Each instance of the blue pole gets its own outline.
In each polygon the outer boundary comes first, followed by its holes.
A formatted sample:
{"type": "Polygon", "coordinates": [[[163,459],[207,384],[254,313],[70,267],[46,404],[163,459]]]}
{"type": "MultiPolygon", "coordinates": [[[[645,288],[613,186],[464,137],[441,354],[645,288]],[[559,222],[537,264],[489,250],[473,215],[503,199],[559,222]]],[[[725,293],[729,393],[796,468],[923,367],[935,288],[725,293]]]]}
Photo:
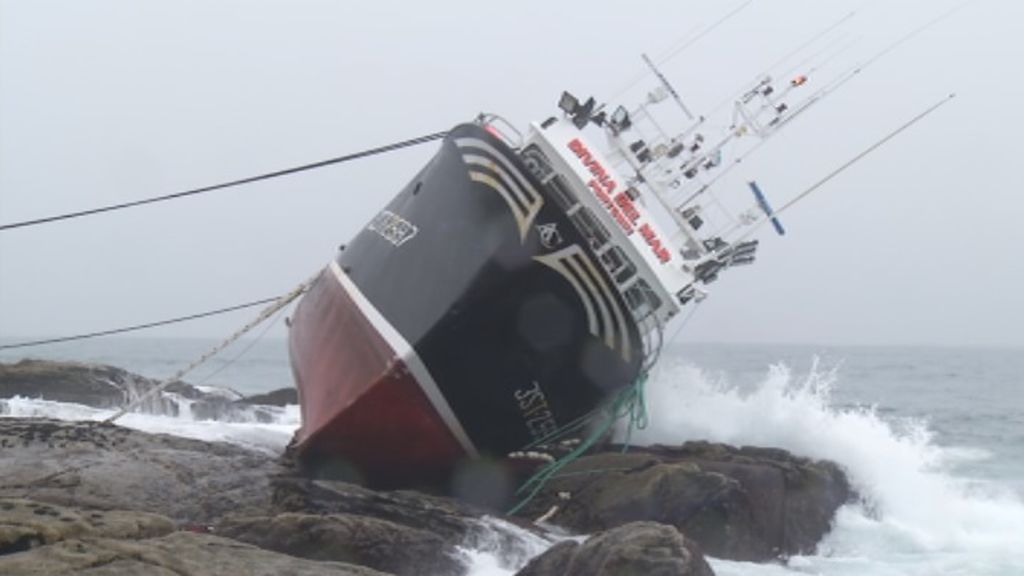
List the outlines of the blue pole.
{"type": "Polygon", "coordinates": [[[766,197],[760,189],[756,182],[750,180],[749,185],[759,205],[759,206],[770,220],[775,230],[780,236],[785,234],[785,230],[776,216],[774,212],[768,203],[766,197]]]}

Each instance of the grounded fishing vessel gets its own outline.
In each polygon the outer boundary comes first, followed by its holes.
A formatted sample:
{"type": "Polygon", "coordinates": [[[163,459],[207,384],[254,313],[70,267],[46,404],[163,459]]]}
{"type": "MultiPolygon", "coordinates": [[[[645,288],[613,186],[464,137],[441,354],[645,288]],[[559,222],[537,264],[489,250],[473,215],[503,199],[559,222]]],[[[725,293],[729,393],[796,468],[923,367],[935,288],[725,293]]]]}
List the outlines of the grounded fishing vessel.
{"type": "MultiPolygon", "coordinates": [[[[442,480],[460,459],[482,455],[501,457],[543,438],[594,409],[612,393],[631,384],[657,360],[664,324],[705,293],[702,289],[725,267],[752,262],[757,240],[729,242],[728,233],[772,214],[755,184],[756,213],[729,214],[724,226],[712,226],[708,172],[720,167],[723,144],[743,134],[767,135],[796,113],[780,101],[769,78],[737,99],[732,127],[718,143],[705,142],[698,119],[690,129],[670,135],[656,123],[649,107],[672,96],[688,115],[671,86],[658,74],[663,84],[634,111],[619,107],[612,115],[565,92],[559,104],[564,114],[531,126],[524,137],[494,115],[452,128],[433,160],[332,260],[298,305],[291,322],[290,354],[303,412],[296,445],[304,458],[342,462],[373,484],[393,485],[442,480]],[[597,128],[606,134],[610,150],[603,153],[585,133],[597,128]]],[[[798,76],[781,93],[804,84],[798,76]]]]}

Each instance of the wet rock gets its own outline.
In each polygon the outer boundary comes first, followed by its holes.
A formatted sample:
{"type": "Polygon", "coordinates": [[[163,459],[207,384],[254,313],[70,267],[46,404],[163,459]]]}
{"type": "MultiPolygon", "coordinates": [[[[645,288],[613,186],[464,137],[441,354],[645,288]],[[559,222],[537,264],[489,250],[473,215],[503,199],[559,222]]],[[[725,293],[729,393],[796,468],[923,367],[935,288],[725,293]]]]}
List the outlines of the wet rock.
{"type": "Polygon", "coordinates": [[[449,544],[440,536],[429,531],[370,517],[346,514],[317,515],[286,513],[271,517],[230,518],[217,525],[216,533],[266,549],[314,560],[342,561],[365,566],[402,576],[430,575],[439,576],[461,574],[461,565],[455,558],[449,544]]]}
{"type": "Polygon", "coordinates": [[[275,478],[273,502],[276,511],[310,514],[344,514],[374,518],[435,534],[446,542],[455,543],[461,542],[475,527],[474,519],[484,516],[486,512],[454,500],[412,491],[376,491],[346,482],[322,480],[311,480],[297,475],[283,474],[275,478]]]}
{"type": "Polygon", "coordinates": [[[77,509],[20,499],[0,499],[0,555],[27,550],[39,546],[73,538],[90,537],[104,537],[124,539],[138,539],[166,535],[176,528],[171,520],[161,515],[142,512],[118,510],[108,511],[81,511],[77,509]]]}
{"type": "Polygon", "coordinates": [[[296,388],[283,388],[270,392],[246,397],[235,401],[236,404],[258,405],[269,406],[277,406],[282,407],[288,405],[298,405],[298,392],[296,388]]]}
{"type": "MultiPolygon", "coordinates": [[[[277,458],[231,445],[142,432],[97,422],[67,422],[36,418],[0,418],[0,498],[30,499],[57,511],[53,521],[68,525],[60,530],[7,521],[0,543],[11,550],[33,550],[40,545],[105,537],[136,538],[130,530],[114,533],[84,529],[89,520],[61,513],[59,506],[138,511],[166,516],[171,521],[201,529],[209,528],[270,549],[318,561],[351,561],[396,574],[459,573],[454,557],[457,547],[483,548],[503,556],[523,554],[523,529],[537,531],[525,520],[518,528],[500,520],[500,513],[455,499],[409,491],[376,491],[347,482],[307,478],[290,457],[277,458]]],[[[835,510],[851,496],[844,476],[834,464],[797,458],[782,451],[691,442],[681,447],[650,447],[642,451],[597,453],[572,462],[523,510],[524,519],[548,515],[549,521],[585,535],[646,519],[670,525],[699,543],[708,555],[745,560],[764,560],[811,550],[830,525],[835,510]]],[[[569,562],[554,555],[544,562],[569,562]]]]}
{"type": "Polygon", "coordinates": [[[478,508],[455,499],[426,494],[413,491],[376,491],[353,484],[339,481],[313,480],[291,473],[279,475],[274,481],[273,509],[279,512],[294,512],[299,514],[354,517],[365,523],[371,518],[383,522],[377,526],[398,525],[407,537],[417,537],[425,533],[435,536],[440,540],[439,548],[428,555],[427,560],[438,559],[438,564],[442,569],[449,565],[447,558],[455,554],[457,547],[484,549],[503,558],[518,558],[524,562],[531,554],[523,549],[523,531],[531,532],[536,536],[541,534],[540,529],[529,523],[514,524],[500,518],[495,511],[478,508]]]}
{"type": "MultiPolygon", "coordinates": [[[[26,359],[13,364],[0,363],[0,398],[22,397],[72,403],[103,409],[119,408],[147,393],[161,382],[113,366],[68,362],[26,359]]],[[[212,389],[201,389],[183,382],[175,382],[141,403],[135,411],[157,415],[180,416],[184,410],[188,416],[198,420],[214,420],[244,422],[273,422],[280,412],[278,405],[260,406],[260,401],[281,402],[287,398],[287,392],[282,391],[242,400],[238,394],[228,390],[212,389]]]]}
{"type": "Polygon", "coordinates": [[[150,434],[99,422],[67,422],[36,418],[20,419],[2,418],[0,425],[0,498],[23,498],[63,505],[110,509],[129,509],[162,514],[179,522],[209,523],[229,512],[239,513],[248,510],[265,514],[271,502],[271,478],[281,471],[280,465],[271,457],[228,444],[207,442],[160,434],[150,434]]]}
{"type": "MultiPolygon", "coordinates": [[[[105,365],[25,359],[13,364],[0,364],[0,397],[7,398],[18,396],[79,404],[100,408],[117,408],[151,388],[155,381],[131,373],[123,369],[105,365]]],[[[161,398],[155,398],[144,406],[146,412],[158,414],[176,414],[176,405],[161,398]]]]}
{"type": "Polygon", "coordinates": [[[566,540],[556,544],[541,554],[530,560],[515,576],[569,576],[571,564],[580,548],[580,543],[573,540],[566,540]]]}
{"type": "MultiPolygon", "coordinates": [[[[96,422],[68,422],[34,418],[2,419],[0,428],[0,498],[30,498],[54,510],[58,505],[105,509],[130,509],[165,515],[173,522],[198,530],[209,530],[270,549],[318,561],[350,561],[398,574],[460,574],[457,547],[485,544],[497,554],[514,555],[521,553],[520,529],[486,516],[486,511],[452,499],[409,491],[379,492],[345,482],[309,479],[290,466],[287,459],[274,458],[236,446],[147,433],[96,422]]],[[[40,537],[40,530],[28,531],[14,526],[5,541],[21,550],[63,539],[87,539],[111,534],[71,531],[58,538],[40,537]]]]}
{"type": "Polygon", "coordinates": [[[689,540],[673,527],[651,522],[637,522],[624,525],[592,536],[581,544],[574,541],[563,541],[528,563],[516,576],[712,576],[713,572],[695,543],[689,540]]]}
{"type": "Polygon", "coordinates": [[[852,497],[846,477],[835,464],[796,457],[784,451],[696,442],[676,448],[651,447],[626,453],[610,452],[583,457],[567,466],[521,514],[537,517],[559,506],[549,521],[578,532],[589,533],[635,521],[648,520],[672,525],[700,544],[705,552],[716,557],[757,562],[812,551],[829,530],[836,510],[852,497]]]}
{"type": "Polygon", "coordinates": [[[24,576],[130,576],[220,576],[224,575],[275,576],[286,574],[296,576],[382,576],[382,572],[338,562],[316,562],[260,549],[256,547],[213,535],[187,532],[175,532],[162,537],[143,540],[121,540],[105,538],[71,539],[21,552],[0,556],[0,574],[24,576]]]}

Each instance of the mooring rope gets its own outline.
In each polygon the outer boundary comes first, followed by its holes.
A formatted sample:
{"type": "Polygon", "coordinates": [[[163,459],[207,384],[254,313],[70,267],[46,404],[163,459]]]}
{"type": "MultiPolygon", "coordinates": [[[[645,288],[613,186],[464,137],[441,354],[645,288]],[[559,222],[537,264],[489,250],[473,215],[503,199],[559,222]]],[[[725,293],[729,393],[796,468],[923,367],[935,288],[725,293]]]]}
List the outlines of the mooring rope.
{"type": "MultiPolygon", "coordinates": [[[[196,386],[204,386],[215,377],[232,366],[249,353],[266,335],[280,320],[284,311],[283,309],[278,311],[273,319],[266,323],[265,327],[244,348],[197,383],[196,386]]],[[[231,388],[227,388],[229,390],[244,398],[246,395],[242,394],[231,388]]],[[[220,388],[226,388],[222,387],[216,386],[220,388]]]]}
{"type": "Polygon", "coordinates": [[[158,321],[132,325],[124,327],[86,333],[75,335],[0,345],[0,350],[14,349],[95,338],[157,327],[199,319],[232,312],[277,301],[280,297],[273,297],[199,313],[158,321]]]}
{"type": "Polygon", "coordinates": [[[314,276],[307,280],[263,310],[256,318],[245,325],[219,344],[208,351],[196,360],[167,379],[135,398],[113,415],[105,419],[104,423],[111,423],[133,410],[147,400],[159,393],[165,388],[178,381],[186,374],[207,361],[249,331],[272,316],[308,290],[311,285],[321,276],[319,271],[314,276]]]}
{"type": "Polygon", "coordinates": [[[363,158],[421,144],[442,138],[446,135],[448,131],[442,131],[329,159],[217,184],[155,197],[105,206],[84,210],[5,224],[0,224],[0,231],[37,225],[134,207],[159,202],[183,198],[213,191],[288,175],[363,158]]]}

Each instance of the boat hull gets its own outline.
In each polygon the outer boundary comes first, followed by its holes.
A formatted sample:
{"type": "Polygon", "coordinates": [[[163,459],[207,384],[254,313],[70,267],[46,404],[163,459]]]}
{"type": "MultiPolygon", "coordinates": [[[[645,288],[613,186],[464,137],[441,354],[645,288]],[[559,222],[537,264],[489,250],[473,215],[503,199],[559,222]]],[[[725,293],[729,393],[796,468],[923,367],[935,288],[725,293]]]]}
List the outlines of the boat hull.
{"type": "Polygon", "coordinates": [[[314,462],[321,472],[378,485],[395,484],[391,479],[415,478],[419,482],[432,482],[444,479],[452,464],[467,453],[432,404],[410,367],[409,347],[399,342],[388,342],[389,327],[382,325],[383,320],[352,284],[344,281],[343,273],[335,264],[326,269],[294,317],[290,345],[293,369],[298,383],[303,424],[300,431],[298,446],[306,462],[314,462]]]}
{"type": "Polygon", "coordinates": [[[292,366],[300,393],[303,422],[297,436],[299,453],[308,461],[343,460],[371,483],[391,485],[414,484],[444,476],[463,458],[484,455],[499,457],[539,440],[592,410],[611,393],[632,382],[640,369],[639,335],[627,307],[586,240],[513,151],[478,125],[463,125],[451,130],[437,155],[377,217],[343,249],[297,306],[289,335],[292,366]]]}

